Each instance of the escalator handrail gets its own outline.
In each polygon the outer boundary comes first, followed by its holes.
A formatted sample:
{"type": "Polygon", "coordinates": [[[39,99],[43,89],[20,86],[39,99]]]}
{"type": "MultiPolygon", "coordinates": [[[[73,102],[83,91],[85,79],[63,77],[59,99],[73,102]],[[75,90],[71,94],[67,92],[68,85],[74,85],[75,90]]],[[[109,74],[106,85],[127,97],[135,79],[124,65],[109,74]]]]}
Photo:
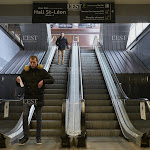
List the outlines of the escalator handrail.
{"type": "MultiPolygon", "coordinates": [[[[22,112],[20,119],[19,118],[18,122],[14,128],[10,131],[4,134],[3,134],[6,139],[6,147],[10,147],[8,146],[15,141],[23,135],[23,114],[22,112]]],[[[45,64],[43,64],[45,70],[47,71],[49,70],[48,66],[50,67],[52,60],[54,56],[56,50],[56,46],[54,45],[55,46],[50,46],[49,49],[49,57],[47,59],[45,64]]],[[[28,120],[28,124],[30,124],[35,108],[35,107],[33,104],[31,108],[30,108],[28,120]]],[[[45,55],[44,57],[46,57],[45,55]]]]}
{"type": "Polygon", "coordinates": [[[78,52],[79,60],[78,58],[79,62],[79,85],[80,83],[79,90],[80,94],[81,108],[81,137],[87,138],[86,137],[86,132],[85,117],[85,102],[83,94],[83,85],[82,72],[81,57],[81,52],[79,44],[79,38],[78,41],[78,52]]]}
{"type": "Polygon", "coordinates": [[[107,59],[107,63],[108,62],[111,69],[113,73],[112,76],[113,74],[113,78],[116,83],[117,86],[120,92],[121,96],[123,96],[124,99],[129,99],[129,98],[126,94],[122,88],[122,87],[117,77],[113,67],[110,63],[109,58],[107,58],[105,53],[101,45],[100,47],[104,54],[106,59],[107,59]]]}
{"type": "Polygon", "coordinates": [[[80,127],[81,114],[79,113],[80,111],[80,103],[79,88],[79,73],[78,56],[78,48],[77,41],[74,41],[74,36],[72,36],[72,50],[70,58],[70,69],[69,67],[70,75],[70,80],[68,88],[68,96],[66,100],[66,125],[65,123],[66,131],[67,135],[68,135],[72,138],[73,138],[81,134],[81,125],[80,127]]]}
{"type": "Polygon", "coordinates": [[[115,111],[120,125],[123,133],[126,138],[132,140],[138,145],[142,144],[141,143],[140,140],[143,135],[144,134],[135,129],[131,122],[130,121],[127,114],[122,101],[116,85],[110,72],[109,71],[108,66],[106,66],[106,61],[105,63],[102,56],[102,52],[97,45],[96,47],[95,45],[95,50],[99,63],[101,67],[106,84],[111,98],[115,111]]]}
{"type": "Polygon", "coordinates": [[[115,82],[118,88],[121,95],[121,97],[123,97],[125,99],[129,99],[125,92],[124,91],[116,75],[114,68],[110,63],[109,57],[108,59],[107,57],[103,49],[103,48],[98,39],[96,35],[94,38],[93,45],[93,49],[95,45],[96,46],[100,46],[99,47],[103,52],[105,56],[105,59],[106,57],[108,64],[109,62],[109,67],[110,67],[112,71],[112,75],[115,82]]]}

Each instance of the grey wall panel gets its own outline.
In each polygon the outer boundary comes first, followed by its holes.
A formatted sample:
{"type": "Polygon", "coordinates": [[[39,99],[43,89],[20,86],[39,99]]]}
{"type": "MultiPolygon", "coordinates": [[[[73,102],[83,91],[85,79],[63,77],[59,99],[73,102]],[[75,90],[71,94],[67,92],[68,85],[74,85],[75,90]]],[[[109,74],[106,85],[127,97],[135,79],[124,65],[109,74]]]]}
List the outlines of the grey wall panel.
{"type": "Polygon", "coordinates": [[[149,70],[150,68],[150,32],[144,36],[130,51],[136,55],[145,65],[149,70]]]}
{"type": "Polygon", "coordinates": [[[48,49],[47,36],[47,29],[46,24],[20,24],[20,26],[23,38],[24,48],[26,50],[46,50],[48,49]]]}
{"type": "Polygon", "coordinates": [[[103,24],[103,39],[104,49],[107,50],[125,50],[127,42],[130,26],[130,24],[119,24],[115,23],[117,24],[103,24]]]}
{"type": "Polygon", "coordinates": [[[19,52],[20,48],[17,44],[12,41],[0,28],[0,68],[1,68],[0,70],[5,66],[7,62],[8,62],[19,52]]]}

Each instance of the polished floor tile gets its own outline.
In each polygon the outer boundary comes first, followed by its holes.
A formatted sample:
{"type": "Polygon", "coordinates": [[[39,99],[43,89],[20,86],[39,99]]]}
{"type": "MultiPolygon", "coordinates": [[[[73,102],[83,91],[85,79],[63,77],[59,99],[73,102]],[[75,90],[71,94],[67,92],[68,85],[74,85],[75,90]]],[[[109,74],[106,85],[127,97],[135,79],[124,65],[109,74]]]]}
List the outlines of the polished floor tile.
{"type": "Polygon", "coordinates": [[[20,146],[17,144],[12,145],[10,148],[6,148],[0,149],[1,150],[150,150],[150,148],[140,148],[133,143],[131,142],[126,141],[124,138],[120,137],[99,137],[97,138],[88,138],[87,141],[87,147],[85,148],[74,148],[76,147],[68,148],[61,148],[60,141],[55,139],[42,139],[43,144],[41,145],[36,145],[36,143],[35,138],[30,138],[30,141],[23,146],[20,146]]]}

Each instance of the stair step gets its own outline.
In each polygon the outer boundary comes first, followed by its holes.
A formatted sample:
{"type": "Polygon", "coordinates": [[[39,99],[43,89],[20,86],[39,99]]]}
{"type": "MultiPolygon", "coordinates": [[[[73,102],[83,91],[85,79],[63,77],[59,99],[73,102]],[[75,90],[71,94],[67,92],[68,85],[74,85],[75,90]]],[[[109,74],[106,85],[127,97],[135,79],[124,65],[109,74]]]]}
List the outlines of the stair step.
{"type": "Polygon", "coordinates": [[[102,120],[117,120],[115,113],[86,113],[85,115],[86,121],[92,121],[95,120],[93,121],[102,120]]]}
{"type": "Polygon", "coordinates": [[[45,89],[66,89],[67,85],[65,84],[45,84],[45,89]]]}
{"type": "Polygon", "coordinates": [[[110,99],[109,94],[85,94],[84,97],[84,99],[89,100],[96,100],[94,99],[99,100],[105,100],[106,98],[106,100],[110,99]]]}
{"type": "Polygon", "coordinates": [[[110,121],[106,120],[108,121],[104,120],[102,121],[86,121],[86,126],[87,130],[90,129],[119,129],[119,125],[118,121],[112,120],[108,120],[110,121]]]}
{"type": "Polygon", "coordinates": [[[62,106],[62,101],[63,103],[62,99],[53,99],[49,100],[44,100],[45,107],[46,106],[62,106]]]}
{"type": "Polygon", "coordinates": [[[66,80],[58,79],[60,80],[55,80],[55,84],[67,84],[67,80],[66,80]]]}
{"type": "Polygon", "coordinates": [[[102,77],[102,73],[97,73],[99,72],[95,73],[94,72],[92,73],[82,72],[82,75],[85,77],[89,77],[93,75],[93,76],[102,77]]]}
{"type": "Polygon", "coordinates": [[[45,100],[54,99],[65,99],[66,98],[66,94],[44,94],[44,98],[45,100]]]}
{"type": "Polygon", "coordinates": [[[43,113],[47,113],[49,112],[52,113],[50,112],[61,113],[62,111],[62,106],[43,106],[42,111],[43,113]]]}
{"type": "Polygon", "coordinates": [[[93,66],[95,67],[91,66],[84,66],[86,67],[82,67],[82,72],[87,71],[85,70],[90,70],[88,71],[93,70],[100,70],[101,71],[99,66],[93,66]]]}
{"type": "Polygon", "coordinates": [[[59,76],[63,76],[67,77],[67,75],[68,77],[67,72],[62,72],[64,73],[50,73],[50,75],[54,76],[52,77],[59,76]]]}
{"type": "Polygon", "coordinates": [[[88,106],[111,106],[112,104],[110,100],[86,100],[85,98],[85,105],[88,106]]]}
{"type": "Polygon", "coordinates": [[[83,88],[86,89],[106,89],[106,85],[105,84],[97,85],[92,85],[88,84],[90,85],[83,85],[83,88]]]}
{"type": "Polygon", "coordinates": [[[104,80],[93,80],[95,81],[89,80],[83,80],[83,84],[85,85],[90,84],[97,85],[101,84],[105,84],[104,80]]]}
{"type": "Polygon", "coordinates": [[[88,70],[82,70],[82,73],[101,73],[101,71],[99,70],[92,70],[88,69],[90,70],[86,69],[88,70]]]}
{"type": "Polygon", "coordinates": [[[66,76],[56,75],[52,77],[56,80],[62,80],[67,81],[67,77],[68,78],[66,74],[66,76]]]}
{"type": "Polygon", "coordinates": [[[107,89],[85,89],[84,92],[84,94],[108,94],[108,93],[107,89]]]}
{"type": "Polygon", "coordinates": [[[44,89],[44,94],[66,94],[66,89],[44,89]]]}
{"type": "Polygon", "coordinates": [[[113,107],[111,106],[86,106],[85,110],[87,114],[88,113],[113,113],[114,111],[113,107]]]}
{"type": "Polygon", "coordinates": [[[59,64],[51,64],[50,69],[54,67],[61,68],[65,68],[69,67],[69,64],[57,65],[59,64]]]}
{"type": "MultiPolygon", "coordinates": [[[[42,129],[41,134],[42,137],[60,137],[61,133],[61,129],[42,129]]],[[[32,137],[36,137],[36,129],[30,129],[29,132],[30,136],[32,137]]]]}
{"type": "Polygon", "coordinates": [[[49,72],[52,73],[66,73],[67,71],[67,69],[63,70],[57,69],[53,70],[55,69],[51,70],[51,68],[49,72]]]}
{"type": "Polygon", "coordinates": [[[42,120],[61,120],[62,116],[62,114],[60,113],[42,113],[42,120]]]}
{"type": "MultiPolygon", "coordinates": [[[[42,129],[60,129],[61,127],[61,121],[59,120],[42,120],[42,129]]],[[[36,129],[37,122],[35,121],[37,120],[32,120],[30,126],[32,129],[36,129]]]]}
{"type": "Polygon", "coordinates": [[[88,129],[87,132],[87,136],[89,137],[93,136],[91,137],[98,136],[121,136],[122,135],[121,130],[117,129],[104,129],[106,130],[102,129],[97,129],[91,130],[93,129],[88,129]]]}

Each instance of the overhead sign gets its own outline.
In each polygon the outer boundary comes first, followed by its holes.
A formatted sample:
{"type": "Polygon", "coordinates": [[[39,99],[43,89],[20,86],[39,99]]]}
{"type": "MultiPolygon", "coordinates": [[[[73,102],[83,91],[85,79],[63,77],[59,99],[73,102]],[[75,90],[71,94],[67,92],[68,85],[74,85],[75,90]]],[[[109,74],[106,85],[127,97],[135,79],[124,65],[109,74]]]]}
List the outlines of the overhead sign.
{"type": "Polygon", "coordinates": [[[78,28],[92,28],[92,24],[90,23],[79,23],[78,26],[78,28]]]}
{"type": "Polygon", "coordinates": [[[67,23],[67,18],[68,14],[67,3],[33,3],[33,7],[32,20],[33,23],[67,23]]]}
{"type": "MultiPolygon", "coordinates": [[[[72,12],[76,11],[80,12],[80,19],[75,23],[114,23],[115,21],[115,7],[114,3],[84,3],[76,4],[58,3],[40,3],[36,2],[38,3],[33,3],[33,7],[32,20],[33,23],[68,23],[68,12],[72,11],[72,12]]],[[[73,20],[70,21],[73,22],[73,20]]]]}
{"type": "Polygon", "coordinates": [[[72,24],[59,24],[59,28],[72,28],[72,24]]]}
{"type": "Polygon", "coordinates": [[[83,23],[114,23],[115,21],[115,7],[114,3],[82,3],[81,7],[80,16],[80,22],[83,23]]]}

